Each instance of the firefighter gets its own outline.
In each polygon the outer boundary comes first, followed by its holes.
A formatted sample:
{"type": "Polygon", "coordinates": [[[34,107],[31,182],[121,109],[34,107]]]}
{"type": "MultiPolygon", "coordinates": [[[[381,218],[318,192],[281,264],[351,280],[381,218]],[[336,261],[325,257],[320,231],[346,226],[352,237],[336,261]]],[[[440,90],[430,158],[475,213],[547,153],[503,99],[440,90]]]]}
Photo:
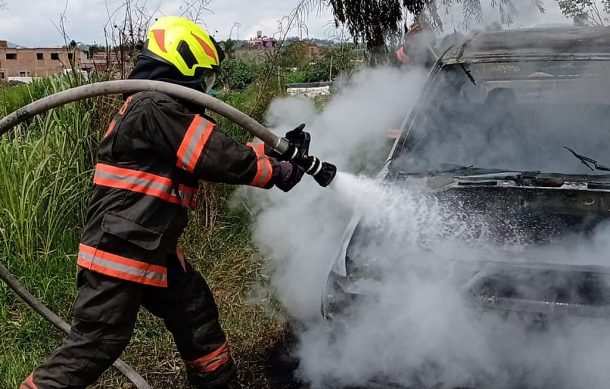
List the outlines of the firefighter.
{"type": "MultiPolygon", "coordinates": [[[[93,181],[94,187],[86,224],[78,252],[77,296],[73,308],[72,329],[56,352],[21,384],[21,389],[82,388],[92,384],[118,358],[130,340],[140,305],[162,320],[171,333],[186,367],[188,383],[200,388],[225,388],[235,376],[235,369],[227,339],[218,321],[218,311],[211,292],[203,277],[186,260],[177,242],[187,223],[187,209],[194,206],[199,180],[268,188],[275,186],[287,192],[300,181],[304,170],[280,155],[266,155],[264,147],[237,143],[216,129],[215,123],[197,108],[158,92],[141,92],[128,96],[111,122],[100,145],[93,181]]],[[[211,87],[204,82],[218,67],[224,56],[216,42],[197,24],[180,17],[162,17],[152,25],[143,49],[129,78],[166,81],[203,91],[211,87]]],[[[289,133],[288,139],[297,144],[309,135],[300,128],[289,133]]]]}
{"type": "Polygon", "coordinates": [[[416,21],[407,28],[405,26],[405,32],[403,44],[395,51],[392,61],[395,65],[402,66],[422,66],[426,68],[431,68],[436,61],[431,48],[434,44],[435,39],[433,31],[424,24],[416,21]]]}

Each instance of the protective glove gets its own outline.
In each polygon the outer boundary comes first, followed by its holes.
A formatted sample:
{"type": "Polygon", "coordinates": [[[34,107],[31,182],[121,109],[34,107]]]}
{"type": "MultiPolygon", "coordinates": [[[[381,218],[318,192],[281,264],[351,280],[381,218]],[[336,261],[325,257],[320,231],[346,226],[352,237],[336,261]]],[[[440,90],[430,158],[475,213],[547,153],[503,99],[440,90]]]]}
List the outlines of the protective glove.
{"type": "Polygon", "coordinates": [[[280,161],[288,161],[301,159],[308,154],[311,137],[309,133],[303,131],[305,124],[301,124],[293,130],[286,133],[285,137],[288,141],[290,146],[286,152],[282,154],[279,154],[270,148],[266,149],[266,154],[279,160],[280,161]]]}
{"type": "Polygon", "coordinates": [[[299,183],[301,179],[304,174],[304,169],[292,162],[281,161],[278,165],[278,173],[275,180],[275,186],[282,190],[282,191],[287,192],[292,189],[295,185],[299,183]]]}

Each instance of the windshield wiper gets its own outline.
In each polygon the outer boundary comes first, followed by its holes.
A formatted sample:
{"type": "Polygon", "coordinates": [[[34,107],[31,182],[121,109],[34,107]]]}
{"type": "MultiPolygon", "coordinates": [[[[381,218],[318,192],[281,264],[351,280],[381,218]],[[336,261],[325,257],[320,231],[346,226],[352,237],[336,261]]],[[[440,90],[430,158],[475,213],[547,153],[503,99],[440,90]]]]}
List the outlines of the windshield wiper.
{"type": "Polygon", "coordinates": [[[513,172],[515,171],[505,169],[495,168],[479,167],[472,165],[463,165],[448,163],[440,163],[440,170],[437,170],[433,173],[456,173],[461,174],[472,173],[485,174],[507,172],[513,172]]]}
{"type": "Polygon", "coordinates": [[[461,68],[467,76],[471,83],[476,86],[476,81],[472,75],[471,71],[465,67],[464,63],[460,63],[460,66],[461,68]]]}
{"type": "Polygon", "coordinates": [[[586,166],[592,171],[596,169],[602,171],[610,171],[610,167],[605,166],[600,164],[596,161],[588,157],[579,154],[570,148],[566,146],[563,147],[570,152],[586,166]],[[593,165],[593,167],[590,166],[593,165]]]}

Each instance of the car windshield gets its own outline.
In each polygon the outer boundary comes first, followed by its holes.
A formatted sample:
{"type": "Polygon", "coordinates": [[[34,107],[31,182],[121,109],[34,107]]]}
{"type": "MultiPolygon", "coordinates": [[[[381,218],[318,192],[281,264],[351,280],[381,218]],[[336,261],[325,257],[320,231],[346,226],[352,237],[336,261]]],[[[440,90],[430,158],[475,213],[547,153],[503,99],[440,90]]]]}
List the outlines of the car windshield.
{"type": "Polygon", "coordinates": [[[469,167],[488,169],[548,172],[570,174],[609,174],[585,163],[577,156],[584,156],[606,166],[610,164],[610,61],[550,60],[546,61],[507,62],[445,65],[431,82],[433,86],[423,102],[423,107],[416,111],[409,131],[405,131],[394,154],[391,166],[391,170],[412,173],[434,172],[469,167]]]}

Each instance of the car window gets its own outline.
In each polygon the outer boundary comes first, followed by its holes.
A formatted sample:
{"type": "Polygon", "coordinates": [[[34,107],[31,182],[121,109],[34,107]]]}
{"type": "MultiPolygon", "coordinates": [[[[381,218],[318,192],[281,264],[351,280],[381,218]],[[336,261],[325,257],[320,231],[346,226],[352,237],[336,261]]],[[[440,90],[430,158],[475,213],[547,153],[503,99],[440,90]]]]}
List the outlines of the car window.
{"type": "Polygon", "coordinates": [[[521,170],[573,174],[600,174],[605,172],[593,172],[566,150],[565,145],[580,154],[597,160],[602,164],[610,165],[610,63],[603,61],[538,61],[447,65],[442,68],[437,77],[429,82],[435,83],[422,108],[415,112],[413,125],[393,157],[391,169],[410,172],[425,172],[442,170],[444,166],[456,165],[505,170],[521,170]]]}

